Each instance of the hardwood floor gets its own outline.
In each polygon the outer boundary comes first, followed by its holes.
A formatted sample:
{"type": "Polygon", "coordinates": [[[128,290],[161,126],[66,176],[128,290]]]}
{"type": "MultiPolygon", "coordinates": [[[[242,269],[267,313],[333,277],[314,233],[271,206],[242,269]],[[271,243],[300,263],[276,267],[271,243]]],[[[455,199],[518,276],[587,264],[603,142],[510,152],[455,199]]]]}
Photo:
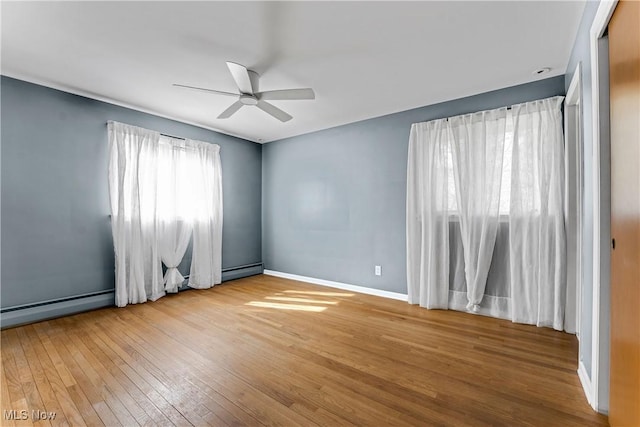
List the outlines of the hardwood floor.
{"type": "Polygon", "coordinates": [[[451,311],[429,311],[397,301],[266,276],[257,276],[226,283],[208,290],[191,290],[146,304],[100,310],[2,331],[1,425],[246,425],[345,425],[594,426],[607,425],[606,417],[594,413],[587,403],[576,373],[577,342],[574,336],[550,330],[451,311]],[[56,412],[55,419],[32,420],[33,411],[56,412]],[[27,410],[28,420],[7,420],[7,409],[18,418],[27,410]]]}

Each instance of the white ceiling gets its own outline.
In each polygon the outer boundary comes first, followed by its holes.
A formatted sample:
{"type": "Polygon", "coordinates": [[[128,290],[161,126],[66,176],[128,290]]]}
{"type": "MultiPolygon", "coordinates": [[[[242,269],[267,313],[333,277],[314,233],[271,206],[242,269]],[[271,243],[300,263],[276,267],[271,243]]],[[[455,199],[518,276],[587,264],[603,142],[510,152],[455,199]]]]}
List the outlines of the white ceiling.
{"type": "Polygon", "coordinates": [[[177,119],[261,143],[557,75],[564,74],[584,6],[582,1],[420,2],[10,2],[2,1],[2,74],[177,119]],[[238,62],[260,73],[260,90],[311,87],[317,92],[315,101],[272,101],[295,118],[283,124],[254,107],[245,107],[228,120],[215,119],[235,99],[173,87],[172,82],[227,91],[237,91],[224,61],[238,62]],[[550,66],[551,73],[541,76],[532,75],[534,69],[550,66]]]}

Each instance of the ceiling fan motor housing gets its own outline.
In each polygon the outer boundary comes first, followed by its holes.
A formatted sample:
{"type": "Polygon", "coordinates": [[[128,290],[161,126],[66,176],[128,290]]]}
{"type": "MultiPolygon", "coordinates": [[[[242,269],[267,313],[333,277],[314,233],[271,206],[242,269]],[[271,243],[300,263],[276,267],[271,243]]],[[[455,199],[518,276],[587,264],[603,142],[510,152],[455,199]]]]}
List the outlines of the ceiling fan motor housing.
{"type": "Polygon", "coordinates": [[[258,101],[255,95],[253,95],[241,94],[239,100],[243,105],[257,105],[258,101]]]}

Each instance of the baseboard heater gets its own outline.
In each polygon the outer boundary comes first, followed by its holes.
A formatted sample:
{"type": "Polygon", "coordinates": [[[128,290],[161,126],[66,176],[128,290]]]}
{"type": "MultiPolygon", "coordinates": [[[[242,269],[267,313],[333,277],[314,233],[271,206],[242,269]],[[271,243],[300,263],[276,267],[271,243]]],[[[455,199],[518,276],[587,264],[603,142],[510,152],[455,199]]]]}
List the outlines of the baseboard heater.
{"type": "Polygon", "coordinates": [[[114,299],[115,289],[107,290],[40,302],[4,308],[0,309],[0,325],[2,329],[15,326],[67,315],[114,305],[114,299]]]}
{"type": "Polygon", "coordinates": [[[261,261],[260,263],[248,264],[234,267],[224,268],[222,270],[222,281],[224,282],[240,278],[245,277],[261,274],[263,273],[263,264],[261,261]]]}
{"type": "MultiPolygon", "coordinates": [[[[0,325],[2,329],[82,312],[114,305],[115,289],[106,290],[39,302],[3,308],[0,309],[0,325]]],[[[263,263],[255,263],[235,267],[231,267],[222,269],[222,282],[263,273],[263,263]]],[[[184,285],[181,290],[190,288],[184,285]]]]}

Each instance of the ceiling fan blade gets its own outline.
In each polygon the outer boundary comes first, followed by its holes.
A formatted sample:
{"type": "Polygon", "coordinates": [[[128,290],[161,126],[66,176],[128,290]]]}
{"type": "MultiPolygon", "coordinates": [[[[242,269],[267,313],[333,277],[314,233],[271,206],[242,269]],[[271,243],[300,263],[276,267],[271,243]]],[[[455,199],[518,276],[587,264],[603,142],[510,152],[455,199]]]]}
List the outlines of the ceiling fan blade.
{"type": "Polygon", "coordinates": [[[282,122],[286,122],[292,119],[292,116],[280,109],[271,104],[261,100],[259,100],[256,106],[267,113],[274,117],[282,122]]]}
{"type": "Polygon", "coordinates": [[[236,63],[230,62],[226,62],[227,65],[241,93],[248,94],[254,94],[254,90],[249,72],[249,70],[244,66],[236,63]]]}
{"type": "Polygon", "coordinates": [[[225,119],[230,117],[231,116],[241,108],[244,104],[243,104],[238,100],[221,113],[217,118],[220,119],[225,119]]]}
{"type": "Polygon", "coordinates": [[[221,91],[210,89],[185,85],[179,84],[173,84],[173,86],[191,89],[222,95],[230,96],[234,96],[236,97],[239,95],[236,93],[232,93],[221,91]]]}
{"type": "Polygon", "coordinates": [[[293,89],[277,90],[261,92],[255,95],[260,99],[265,100],[310,100],[315,99],[315,95],[314,91],[310,88],[305,88],[301,89],[293,89]]]}

